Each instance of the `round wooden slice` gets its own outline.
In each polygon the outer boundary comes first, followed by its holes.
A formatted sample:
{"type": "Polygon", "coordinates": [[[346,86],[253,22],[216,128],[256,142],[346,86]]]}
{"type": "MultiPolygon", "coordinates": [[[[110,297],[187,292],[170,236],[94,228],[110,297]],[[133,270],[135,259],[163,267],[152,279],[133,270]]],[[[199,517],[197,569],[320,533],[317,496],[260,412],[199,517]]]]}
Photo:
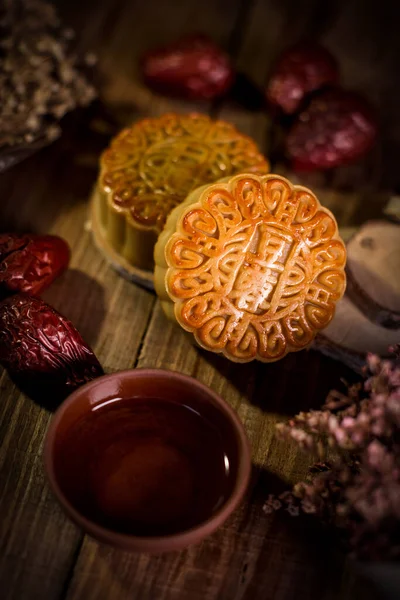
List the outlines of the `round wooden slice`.
{"type": "Polygon", "coordinates": [[[102,232],[98,211],[98,203],[96,200],[96,190],[95,188],[90,199],[89,218],[89,226],[92,233],[93,239],[96,246],[106,259],[117,272],[129,281],[140,285],[151,291],[154,291],[154,277],[153,272],[145,271],[131,265],[128,261],[118,254],[105,237],[102,232]]]}
{"type": "Polygon", "coordinates": [[[400,196],[396,195],[391,197],[383,211],[386,217],[394,222],[400,223],[400,196]]]}
{"type": "Polygon", "coordinates": [[[312,349],[316,350],[332,359],[340,361],[355,371],[361,373],[363,368],[366,364],[365,360],[366,354],[353,351],[331,341],[321,333],[316,336],[316,337],[312,345],[312,349]]]}
{"type": "Polygon", "coordinates": [[[400,225],[387,221],[371,221],[360,228],[347,244],[347,295],[363,314],[372,322],[385,328],[400,329],[400,225]]]}
{"type": "Polygon", "coordinates": [[[389,355],[388,348],[400,341],[400,332],[395,330],[388,329],[376,323],[372,323],[368,318],[352,301],[347,295],[342,300],[337,303],[335,316],[329,325],[323,330],[322,334],[324,338],[337,347],[336,349],[340,353],[340,348],[344,348],[344,353],[349,352],[358,354],[364,357],[367,352],[375,353],[381,356],[385,356],[389,355]]]}

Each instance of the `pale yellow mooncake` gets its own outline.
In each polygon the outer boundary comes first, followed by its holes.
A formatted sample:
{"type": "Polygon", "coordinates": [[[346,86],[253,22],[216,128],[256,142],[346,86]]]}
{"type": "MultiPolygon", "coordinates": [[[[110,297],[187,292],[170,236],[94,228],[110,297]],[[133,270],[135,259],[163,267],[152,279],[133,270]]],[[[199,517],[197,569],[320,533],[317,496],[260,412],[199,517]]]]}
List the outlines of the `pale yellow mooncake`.
{"type": "Polygon", "coordinates": [[[94,199],[102,236],[118,255],[134,267],[145,270],[154,270],[153,255],[154,245],[170,211],[187,197],[188,193],[200,185],[243,171],[248,171],[262,174],[268,172],[269,165],[252,140],[238,131],[233,125],[223,121],[213,121],[208,116],[199,114],[182,115],[167,114],[159,118],[144,119],[119,133],[101,157],[99,178],[94,199]]]}
{"type": "Polygon", "coordinates": [[[232,361],[247,362],[256,359],[266,362],[276,361],[290,352],[305,348],[333,318],[336,303],[344,294],[346,283],[345,271],[346,251],[333,216],[307,188],[293,185],[285,178],[275,175],[241,174],[214,184],[202,186],[190,194],[186,201],[172,211],[155,247],[155,288],[167,316],[193,335],[198,345],[210,351],[223,354],[232,361]]]}

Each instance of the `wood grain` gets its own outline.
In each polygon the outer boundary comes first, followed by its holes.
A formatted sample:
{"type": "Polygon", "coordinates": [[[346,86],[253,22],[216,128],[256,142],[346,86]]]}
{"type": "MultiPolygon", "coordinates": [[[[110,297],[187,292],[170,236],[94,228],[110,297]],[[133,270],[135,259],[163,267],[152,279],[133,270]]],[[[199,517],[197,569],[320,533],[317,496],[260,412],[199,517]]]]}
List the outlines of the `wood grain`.
{"type": "Polygon", "coordinates": [[[169,598],[261,598],[340,598],[331,593],[340,568],[334,553],[328,549],[321,555],[321,538],[311,536],[307,526],[289,522],[284,516],[265,516],[261,509],[268,494],[281,488],[284,481],[293,481],[304,475],[305,466],[304,459],[293,446],[278,442],[273,435],[276,421],[314,402],[316,406],[332,384],[337,384],[344,368],[332,369],[332,365],[312,352],[290,356],[276,365],[233,365],[223,359],[209,355],[194,348],[183,333],[166,321],[158,302],[150,322],[138,362],[138,367],[162,367],[190,374],[211,387],[229,401],[242,418],[252,444],[254,469],[251,487],[246,502],[225,526],[199,546],[180,553],[157,557],[128,554],[105,548],[86,537],[76,565],[67,598],[107,599],[116,597],[169,598]]]}
{"type": "MultiPolygon", "coordinates": [[[[149,92],[138,79],[137,57],[152,45],[172,40],[182,33],[202,30],[231,51],[239,67],[261,85],[265,82],[273,61],[280,49],[305,34],[316,34],[339,51],[340,39],[358,16],[342,1],[321,11],[321,2],[301,0],[293,13],[292,3],[277,3],[272,0],[199,2],[192,0],[163,3],[152,0],[107,0],[97,1],[57,0],[63,18],[78,30],[81,48],[97,51],[103,103],[66,120],[62,139],[1,177],[1,228],[56,233],[66,238],[73,249],[71,268],[45,295],[46,300],[71,319],[95,350],[107,372],[132,367],[155,367],[176,370],[196,377],[227,399],[243,420],[252,445],[254,472],[246,501],[225,526],[200,545],[179,553],[156,557],[123,553],[98,544],[84,535],[67,520],[52,497],[45,481],[41,462],[42,442],[51,415],[18,392],[5,373],[1,374],[0,433],[0,596],[8,600],[56,599],[113,600],[176,600],[332,600],[373,597],[373,590],[355,577],[311,523],[293,520],[284,515],[266,516],[261,509],[267,495],[304,475],[307,463],[294,446],[278,442],[274,436],[274,424],[280,419],[321,404],[329,388],[338,386],[341,377],[353,377],[344,367],[311,351],[299,353],[272,365],[237,365],[193,348],[185,334],[167,322],[154,295],[121,279],[95,250],[86,227],[87,201],[97,174],[97,157],[117,128],[134,119],[171,110],[183,112],[202,110],[232,121],[245,133],[251,135],[269,153],[271,121],[264,113],[250,112],[234,102],[196,105],[164,99],[149,92]]],[[[338,212],[340,222],[346,226],[363,219],[362,203],[366,196],[353,191],[351,200],[343,191],[348,180],[361,181],[373,200],[373,209],[378,212],[382,206],[364,166],[316,182],[338,212]]],[[[357,70],[350,45],[340,53],[348,81],[357,70]]],[[[379,85],[378,75],[363,69],[355,83],[357,87],[379,85]]],[[[391,72],[383,57],[384,73],[391,72]]],[[[385,78],[384,90],[392,89],[385,78]]]]}
{"type": "Polygon", "coordinates": [[[10,599],[33,598],[56,598],[60,596],[66,575],[71,567],[74,559],[73,551],[81,536],[80,532],[68,521],[55,503],[45,480],[41,458],[42,440],[49,421],[49,415],[21,394],[3,373],[0,382],[1,395],[0,416],[0,482],[0,509],[1,513],[0,528],[1,551],[0,556],[0,588],[4,598],[10,599]]]}

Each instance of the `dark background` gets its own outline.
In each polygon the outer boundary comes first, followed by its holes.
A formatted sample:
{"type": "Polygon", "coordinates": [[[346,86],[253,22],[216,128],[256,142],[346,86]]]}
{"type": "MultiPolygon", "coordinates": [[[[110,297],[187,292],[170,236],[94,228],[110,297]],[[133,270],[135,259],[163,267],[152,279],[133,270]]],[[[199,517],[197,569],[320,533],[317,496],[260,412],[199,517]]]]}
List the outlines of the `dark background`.
{"type": "Polygon", "coordinates": [[[336,56],[340,64],[342,85],[363,92],[378,110],[382,135],[382,151],[379,182],[385,187],[400,190],[400,79],[399,75],[400,45],[399,25],[400,21],[400,4],[394,0],[246,0],[204,0],[198,3],[187,0],[133,0],[129,2],[101,0],[55,0],[62,17],[79,31],[85,30],[82,42],[86,48],[92,48],[99,56],[101,69],[104,74],[138,80],[138,58],[142,52],[156,45],[174,40],[183,33],[200,32],[208,34],[230,53],[239,71],[245,72],[259,86],[265,85],[274,61],[283,48],[303,38],[319,40],[336,56]],[[108,42],[114,38],[111,49],[108,42]],[[131,29],[131,38],[127,33],[131,29]]]}

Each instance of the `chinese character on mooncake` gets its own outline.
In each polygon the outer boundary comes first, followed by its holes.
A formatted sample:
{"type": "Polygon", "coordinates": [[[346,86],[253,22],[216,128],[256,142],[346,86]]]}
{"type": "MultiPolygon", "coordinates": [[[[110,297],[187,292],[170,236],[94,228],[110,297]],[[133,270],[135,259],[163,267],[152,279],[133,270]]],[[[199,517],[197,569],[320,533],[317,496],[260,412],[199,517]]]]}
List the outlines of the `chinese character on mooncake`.
{"type": "Polygon", "coordinates": [[[336,303],[343,295],[346,283],[345,272],[346,252],[333,215],[321,205],[311,191],[276,175],[241,174],[195,190],[169,217],[155,249],[155,287],[167,315],[192,334],[199,345],[210,351],[223,354],[232,361],[247,362],[256,359],[266,362],[278,360],[290,352],[304,349],[333,318],[336,303]]]}
{"type": "Polygon", "coordinates": [[[222,121],[214,121],[205,115],[193,114],[187,115],[167,114],[159,118],[145,119],[119,133],[101,157],[101,169],[95,198],[98,208],[102,234],[121,257],[135,267],[146,270],[152,270],[154,266],[153,257],[154,245],[170,211],[187,197],[188,193],[203,184],[216,181],[222,177],[245,171],[263,174],[268,172],[268,163],[251,139],[237,131],[233,125],[222,121]]]}

